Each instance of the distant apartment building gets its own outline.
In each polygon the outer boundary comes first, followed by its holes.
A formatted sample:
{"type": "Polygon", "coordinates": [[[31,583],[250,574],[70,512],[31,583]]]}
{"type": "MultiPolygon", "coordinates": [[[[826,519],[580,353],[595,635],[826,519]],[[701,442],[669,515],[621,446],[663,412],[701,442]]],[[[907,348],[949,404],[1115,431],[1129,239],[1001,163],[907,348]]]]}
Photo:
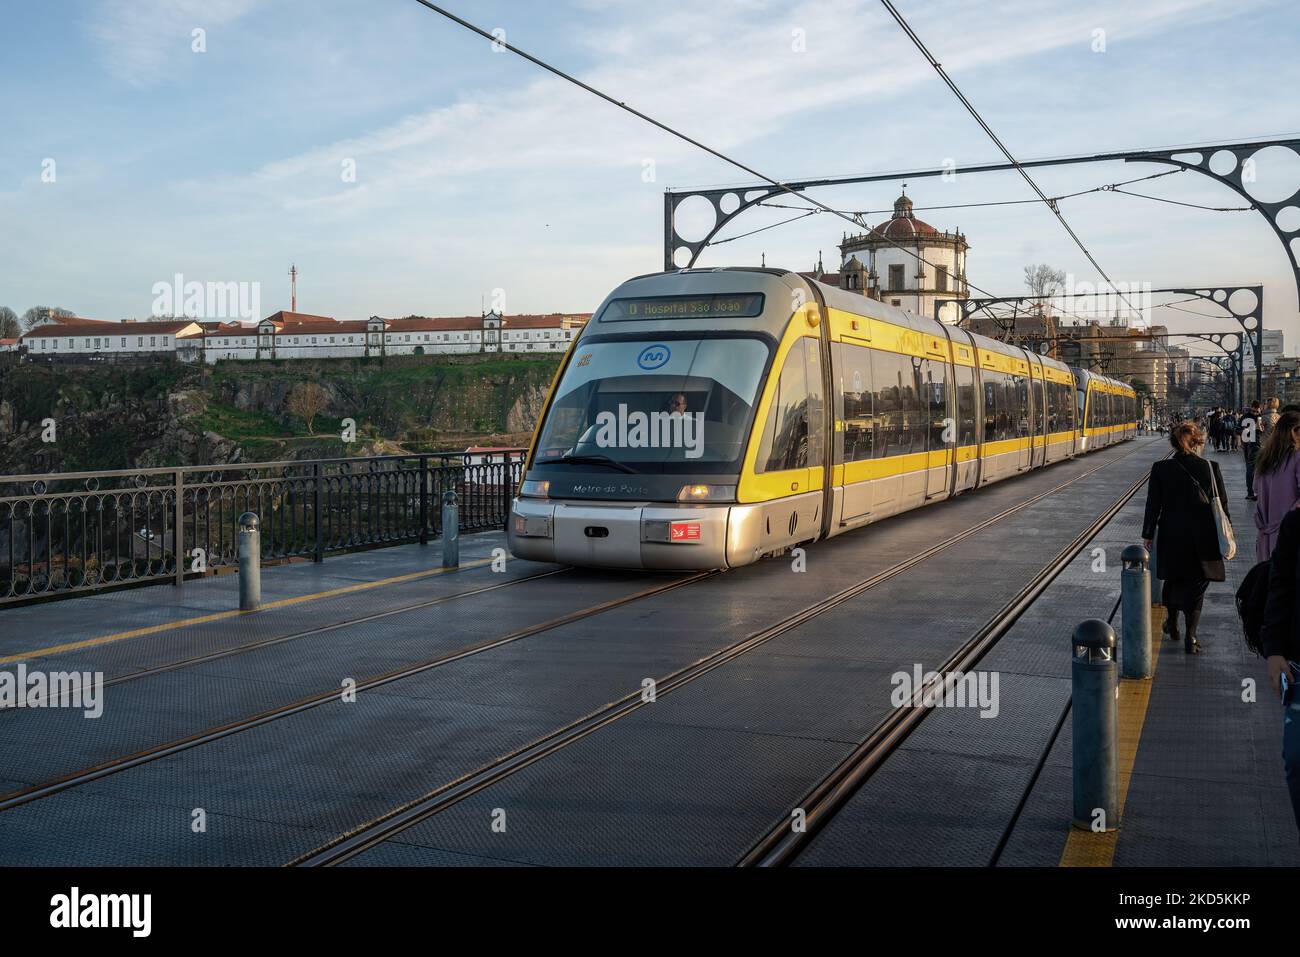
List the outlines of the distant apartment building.
{"type": "Polygon", "coordinates": [[[128,358],[139,353],[171,353],[183,361],[213,363],[224,360],[311,359],[494,352],[559,354],[566,350],[591,314],[503,315],[494,311],[478,317],[408,317],[397,319],[338,320],[332,317],[280,311],[253,325],[228,322],[186,320],[105,322],[83,319],[63,320],[37,326],[21,337],[20,348],[33,358],[128,358]]]}

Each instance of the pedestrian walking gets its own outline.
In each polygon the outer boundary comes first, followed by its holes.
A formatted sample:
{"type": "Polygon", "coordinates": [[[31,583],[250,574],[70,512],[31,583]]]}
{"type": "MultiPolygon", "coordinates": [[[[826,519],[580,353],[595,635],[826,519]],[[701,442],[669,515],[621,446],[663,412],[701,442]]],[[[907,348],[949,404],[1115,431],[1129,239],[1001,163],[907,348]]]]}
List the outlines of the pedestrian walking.
{"type": "Polygon", "coordinates": [[[1149,552],[1156,545],[1156,577],[1164,582],[1161,600],[1167,611],[1166,635],[1175,642],[1180,639],[1179,616],[1183,615],[1183,645],[1187,654],[1199,654],[1198,628],[1204,596],[1210,581],[1225,581],[1226,573],[1212,501],[1217,497],[1226,517],[1229,513],[1226,493],[1218,465],[1201,457],[1206,437],[1195,424],[1187,421],[1174,428],[1169,439],[1175,453],[1171,458],[1154,463],[1150,473],[1142,533],[1143,543],[1149,552]]]}
{"type": "Polygon", "coordinates": [[[1271,397],[1268,401],[1266,410],[1260,419],[1261,431],[1261,438],[1265,436],[1271,430],[1278,420],[1280,416],[1280,400],[1276,397],[1271,397]]]}
{"type": "Polygon", "coordinates": [[[1300,832],[1300,697],[1295,692],[1300,676],[1300,635],[1297,631],[1300,619],[1296,604],[1300,591],[1296,575],[1300,568],[1300,511],[1293,510],[1282,520],[1269,568],[1268,592],[1260,635],[1267,664],[1270,686],[1281,702],[1283,723],[1282,732],[1284,773],[1297,826],[1300,832]]]}
{"type": "Polygon", "coordinates": [[[1243,415],[1241,423],[1241,445],[1245,461],[1247,494],[1246,499],[1254,502],[1255,498],[1253,483],[1256,458],[1260,448],[1262,426],[1260,422],[1261,414],[1261,403],[1257,400],[1252,403],[1250,410],[1243,415]]]}
{"type": "Polygon", "coordinates": [[[1271,556],[1282,521],[1300,500],[1300,413],[1283,413],[1263,444],[1254,463],[1255,524],[1258,531],[1256,543],[1256,561],[1267,561],[1271,556]]]}

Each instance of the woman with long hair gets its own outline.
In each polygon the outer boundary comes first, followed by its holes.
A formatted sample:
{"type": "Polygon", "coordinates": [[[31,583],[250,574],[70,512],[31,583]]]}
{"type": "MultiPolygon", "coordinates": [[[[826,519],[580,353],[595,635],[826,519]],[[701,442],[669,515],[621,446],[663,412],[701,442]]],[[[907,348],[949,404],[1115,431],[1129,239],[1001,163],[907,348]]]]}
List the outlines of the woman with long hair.
{"type": "Polygon", "coordinates": [[[1200,651],[1197,634],[1204,594],[1210,581],[1225,581],[1226,572],[1211,500],[1217,495],[1225,516],[1229,515],[1226,491],[1218,465],[1201,457],[1205,441],[1204,432],[1193,422],[1184,422],[1173,429],[1169,437],[1175,453],[1172,457],[1153,464],[1149,481],[1142,535],[1147,550],[1156,545],[1156,576],[1164,582],[1161,600],[1167,611],[1166,634],[1175,641],[1179,639],[1179,614],[1184,615],[1184,650],[1190,655],[1200,651]]]}
{"type": "Polygon", "coordinates": [[[1281,414],[1275,426],[1269,431],[1256,457],[1253,492],[1256,499],[1255,512],[1255,523],[1258,533],[1256,544],[1256,561],[1268,561],[1275,547],[1281,522],[1300,500],[1300,431],[1300,413],[1287,412],[1281,414]]]}

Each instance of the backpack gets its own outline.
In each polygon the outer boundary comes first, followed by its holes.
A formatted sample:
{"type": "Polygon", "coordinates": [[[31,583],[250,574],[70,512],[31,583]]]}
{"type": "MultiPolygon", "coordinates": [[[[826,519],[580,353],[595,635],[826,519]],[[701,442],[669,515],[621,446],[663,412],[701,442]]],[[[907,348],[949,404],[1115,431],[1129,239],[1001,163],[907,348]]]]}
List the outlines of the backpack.
{"type": "Polygon", "coordinates": [[[1244,639],[1247,646],[1260,657],[1264,657],[1262,638],[1262,627],[1267,599],[1270,561],[1263,561],[1254,565],[1244,578],[1235,595],[1236,608],[1241,619],[1244,639]]]}

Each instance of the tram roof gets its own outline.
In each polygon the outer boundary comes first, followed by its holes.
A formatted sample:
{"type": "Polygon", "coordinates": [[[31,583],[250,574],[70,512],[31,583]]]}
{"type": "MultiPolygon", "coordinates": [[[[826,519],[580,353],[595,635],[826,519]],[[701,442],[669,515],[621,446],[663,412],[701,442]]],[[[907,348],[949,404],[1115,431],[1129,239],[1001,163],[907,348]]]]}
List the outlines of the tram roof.
{"type": "MultiPolygon", "coordinates": [[[[625,281],[614,289],[594,314],[598,321],[610,300],[629,297],[702,293],[708,276],[710,289],[719,293],[760,292],[769,296],[814,286],[829,306],[853,314],[930,334],[944,334],[944,324],[872,298],[813,280],[795,271],[781,268],[736,266],[676,270],[644,274],[625,281]]],[[[734,322],[737,326],[752,329],[756,323],[772,327],[766,330],[778,339],[789,321],[789,314],[764,310],[764,317],[741,319],[711,319],[717,329],[734,322]]],[[[980,350],[1024,358],[1027,352],[1019,347],[968,332],[980,350]]],[[[645,329],[680,328],[680,320],[661,320],[636,324],[645,329]]],[[[1044,365],[1076,373],[1081,371],[1049,356],[1036,355],[1044,365]]],[[[1083,372],[1084,376],[1127,388],[1127,383],[1095,373],[1083,372]]]]}

